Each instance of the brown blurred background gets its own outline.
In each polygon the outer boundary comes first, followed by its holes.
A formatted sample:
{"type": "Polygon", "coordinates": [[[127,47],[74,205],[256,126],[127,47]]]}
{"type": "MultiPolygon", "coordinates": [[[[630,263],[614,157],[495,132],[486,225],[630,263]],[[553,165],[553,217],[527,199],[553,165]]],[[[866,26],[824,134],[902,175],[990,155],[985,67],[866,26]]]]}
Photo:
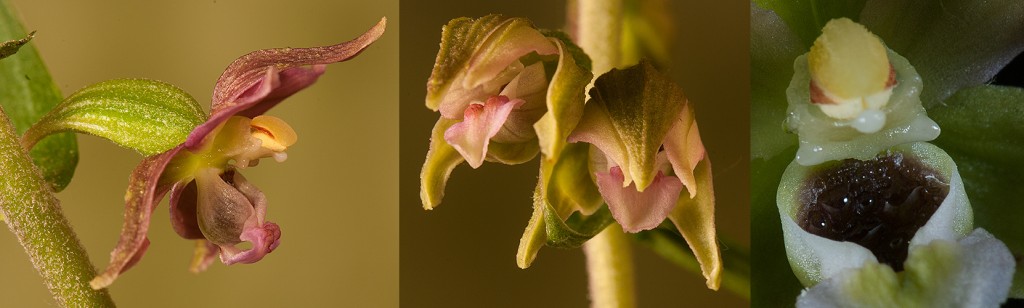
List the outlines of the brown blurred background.
{"type": "MultiPolygon", "coordinates": [[[[299,142],[289,150],[289,159],[283,163],[268,162],[242,172],[266,193],[269,200],[268,218],[283,227],[282,245],[257,264],[225,266],[217,262],[206,272],[195,276],[187,271],[194,243],[180,238],[170,229],[166,201],[154,213],[149,237],[152,243],[143,260],[110,287],[114,299],[122,307],[308,307],[315,306],[394,307],[398,305],[398,190],[396,182],[398,153],[398,1],[281,1],[221,0],[193,1],[42,1],[12,0],[28,30],[39,30],[34,40],[64,96],[86,85],[113,78],[142,77],[165,81],[183,88],[208,109],[212,88],[221,71],[235,58],[253,50],[275,47],[300,47],[332,44],[356,37],[386,15],[389,19],[388,29],[380,40],[352,61],[331,65],[318,83],[269,112],[286,120],[299,133],[299,142]]],[[[70,187],[59,195],[68,216],[97,267],[105,267],[120,232],[128,175],[142,156],[92,136],[80,136],[80,163],[70,187]]],[[[34,307],[55,306],[15,238],[4,227],[0,235],[0,307],[34,307]]]]}
{"type": "MultiPolygon", "coordinates": [[[[450,19],[463,16],[477,17],[492,13],[531,18],[540,28],[561,28],[564,23],[564,1],[525,0],[504,2],[469,0],[446,1],[402,1],[401,8],[405,29],[401,35],[401,181],[400,205],[401,229],[401,302],[412,307],[582,307],[588,305],[584,257],[580,249],[567,250],[544,247],[530,269],[522,270],[516,266],[515,255],[519,240],[532,211],[531,197],[538,170],[538,160],[516,166],[486,163],[476,171],[463,164],[454,171],[441,206],[430,212],[422,210],[418,195],[418,175],[427,150],[430,130],[439,115],[424,107],[425,88],[438,48],[442,26],[450,19]]],[[[724,1],[673,1],[677,42],[670,74],[684,89],[695,108],[704,143],[713,161],[719,234],[737,242],[741,249],[749,251],[749,53],[749,2],[737,0],[724,1]]],[[[712,306],[748,306],[746,301],[724,290],[717,292],[707,290],[702,277],[675,266],[646,248],[634,245],[639,307],[712,306]]]]}

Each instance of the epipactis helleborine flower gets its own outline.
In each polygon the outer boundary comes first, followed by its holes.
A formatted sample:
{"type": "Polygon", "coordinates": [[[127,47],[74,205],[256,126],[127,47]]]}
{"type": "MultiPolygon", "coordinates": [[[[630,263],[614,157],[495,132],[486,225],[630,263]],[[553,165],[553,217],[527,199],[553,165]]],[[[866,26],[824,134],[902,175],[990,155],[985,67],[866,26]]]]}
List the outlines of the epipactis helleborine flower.
{"type": "Polygon", "coordinates": [[[265,220],[267,204],[264,194],[240,175],[239,170],[256,165],[261,158],[273,157],[277,162],[286,159],[285,150],[297,140],[295,132],[281,119],[263,114],[286,98],[313,84],[325,70],[327,64],[351,59],[379,38],[386,26],[386,18],[354,40],[330,46],[307,48],[290,48],[259,50],[240,57],[230,64],[216,82],[209,119],[194,129],[184,143],[163,153],[144,159],[132,173],[126,199],[125,221],[119,242],[111,254],[111,261],[105,270],[89,283],[95,289],[107,287],[122,273],[139,261],[150,243],[146,237],[152,211],[169,190],[171,221],[175,231],[184,238],[197,240],[197,248],[191,271],[203,271],[218,255],[224,264],[252,263],[260,260],[278,246],[281,232],[277,224],[265,220]],[[251,242],[251,248],[245,250],[236,246],[243,242],[251,242]]]}
{"type": "Polygon", "coordinates": [[[526,19],[489,15],[477,19],[461,18],[452,20],[443,28],[441,44],[433,70],[427,84],[426,106],[442,115],[433,129],[430,147],[422,172],[421,198],[426,209],[431,209],[439,203],[448,177],[455,167],[465,161],[473,168],[481,166],[485,160],[509,164],[524,163],[541,152],[549,156],[559,151],[565,137],[575,124],[582,112],[583,89],[591,78],[589,71],[579,67],[580,63],[590,61],[579,53],[570,51],[574,46],[557,33],[541,33],[526,19]]]}
{"type": "Polygon", "coordinates": [[[701,140],[693,110],[680,87],[666,78],[645,60],[638,65],[625,69],[614,69],[598,78],[590,92],[590,99],[585,106],[584,114],[577,127],[568,138],[568,142],[584,142],[592,144],[590,169],[600,193],[616,221],[622,226],[624,231],[633,233],[655,228],[667,218],[672,221],[690,246],[700,263],[709,287],[717,290],[721,265],[714,220],[714,196],[710,163],[701,140]]]}

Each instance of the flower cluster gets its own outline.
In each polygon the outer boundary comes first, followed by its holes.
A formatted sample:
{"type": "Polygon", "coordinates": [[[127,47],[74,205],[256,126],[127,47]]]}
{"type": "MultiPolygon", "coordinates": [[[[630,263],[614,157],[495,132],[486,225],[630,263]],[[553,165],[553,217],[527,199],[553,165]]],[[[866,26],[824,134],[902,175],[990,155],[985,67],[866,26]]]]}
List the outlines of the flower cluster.
{"type": "Polygon", "coordinates": [[[589,72],[589,58],[562,33],[535,29],[528,20],[491,15],[475,19],[461,18],[450,21],[442,31],[441,48],[427,87],[426,107],[440,113],[421,174],[421,199],[426,210],[438,206],[447,180],[454,168],[465,161],[475,169],[487,161],[509,164],[524,163],[541,153],[541,169],[534,200],[534,214],[521,241],[518,259],[519,267],[528,267],[541,246],[577,247],[615,220],[630,233],[656,228],[668,217],[695,251],[711,289],[718,289],[721,264],[714,224],[714,200],[710,168],[691,107],[681,90],[646,61],[627,69],[615,69],[597,79],[585,103],[584,90],[593,77],[589,72]],[[580,225],[592,226],[583,231],[580,225]]]}

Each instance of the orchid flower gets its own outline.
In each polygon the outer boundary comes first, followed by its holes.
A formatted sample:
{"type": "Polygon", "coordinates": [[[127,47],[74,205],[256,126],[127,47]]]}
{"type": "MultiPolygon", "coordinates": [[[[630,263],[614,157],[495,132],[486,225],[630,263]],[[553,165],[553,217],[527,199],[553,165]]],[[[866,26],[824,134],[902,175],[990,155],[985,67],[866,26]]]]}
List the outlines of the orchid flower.
{"type": "MultiPolygon", "coordinates": [[[[1015,130],[1000,131],[1012,116],[992,115],[993,111],[1013,105],[1023,93],[1018,89],[989,86],[955,92],[962,87],[984,83],[1022,49],[1020,14],[1024,6],[1010,2],[924,4],[907,1],[852,1],[821,7],[816,21],[800,20],[798,6],[766,1],[759,4],[777,11],[767,11],[752,4],[753,123],[752,142],[756,191],[774,191],[758,185],[771,185],[771,177],[782,178],[776,196],[781,225],[764,223],[757,215],[769,194],[755,195],[755,242],[763,242],[767,248],[784,246],[772,235],[783,229],[786,251],[796,277],[807,288],[797,301],[800,306],[917,305],[992,306],[1015,294],[1013,253],[1021,243],[1003,241],[1014,238],[1013,226],[992,224],[991,213],[1001,211],[992,198],[1006,198],[998,186],[980,189],[969,182],[999,174],[977,169],[1000,164],[1012,169],[1014,165],[989,155],[962,146],[960,129],[999,136],[976,140],[990,146],[1007,142],[1003,138],[1015,130]],[[785,117],[785,129],[799,134],[799,151],[778,125],[785,117]],[[820,30],[826,19],[858,16],[864,27],[843,19],[834,20],[820,30]],[[871,205],[880,194],[894,203],[871,205]],[[930,21],[929,9],[947,12],[930,21]],[[809,56],[796,57],[809,46],[814,41],[809,56]],[[778,108],[788,95],[789,110],[778,108]],[[780,167],[796,156],[783,175],[780,167]],[[999,34],[980,35],[976,32],[996,30],[999,34]],[[978,217],[982,228],[972,229],[978,217]],[[939,147],[923,142],[935,139],[939,147]],[[971,104],[972,112],[959,111],[971,104]]],[[[756,282],[769,286],[753,296],[780,305],[792,305],[789,275],[768,271],[756,282]]],[[[754,265],[759,268],[789,267],[762,248],[754,265]]]]}
{"type": "Polygon", "coordinates": [[[485,160],[508,164],[528,162],[540,152],[551,158],[561,151],[565,137],[579,119],[583,104],[583,89],[590,80],[589,59],[561,33],[537,31],[527,19],[489,15],[477,19],[461,18],[452,20],[443,28],[441,47],[427,86],[426,106],[441,114],[434,128],[427,157],[421,175],[421,198],[425,209],[432,209],[440,203],[446,181],[454,168],[464,162],[477,169],[485,160]]]}
{"type": "Polygon", "coordinates": [[[326,65],[351,59],[379,38],[386,26],[386,18],[354,40],[325,47],[268,49],[252,52],[233,61],[219,78],[214,91],[210,114],[206,116],[188,94],[170,85],[154,81],[134,79],[109,81],[88,87],[70,96],[29,130],[22,139],[28,149],[48,134],[70,130],[101,136],[149,155],[132,172],[126,197],[125,220],[119,241],[105,270],[89,283],[95,289],[105,288],[141,259],[150,243],[146,237],[152,212],[165,194],[170,193],[171,225],[182,238],[197,240],[196,253],[191,268],[194,272],[203,271],[217,256],[225,264],[258,262],[278,246],[281,233],[280,226],[266,219],[267,201],[263,193],[243,177],[240,171],[257,165],[263,157],[283,162],[287,157],[285,150],[297,141],[297,135],[285,121],[263,114],[288,97],[313,84],[325,70],[326,65]],[[175,146],[165,146],[161,140],[182,140],[175,146]],[[127,114],[147,114],[139,110],[157,110],[147,116],[123,116],[127,114]],[[243,242],[252,243],[246,250],[237,245],[243,242]],[[176,139],[183,127],[186,138],[176,139]]]}
{"type": "MultiPolygon", "coordinates": [[[[692,107],[685,97],[680,87],[661,74],[648,62],[642,60],[639,65],[624,70],[614,69],[597,79],[579,124],[567,140],[572,143],[583,142],[593,145],[589,155],[589,173],[610,213],[626,232],[634,233],[655,228],[667,218],[672,221],[690,246],[700,263],[709,288],[718,289],[721,265],[714,220],[714,195],[711,177],[711,166],[702,143],[692,107]]],[[[582,208],[584,214],[593,214],[594,208],[582,208]]],[[[587,191],[571,189],[565,193],[583,193],[587,191]]]]}

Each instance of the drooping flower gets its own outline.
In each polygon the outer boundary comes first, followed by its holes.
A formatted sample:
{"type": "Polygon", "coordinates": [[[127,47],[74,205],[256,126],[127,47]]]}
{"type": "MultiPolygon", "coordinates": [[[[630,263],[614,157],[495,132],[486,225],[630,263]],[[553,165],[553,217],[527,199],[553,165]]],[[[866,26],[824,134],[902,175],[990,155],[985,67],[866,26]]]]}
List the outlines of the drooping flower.
{"type": "Polygon", "coordinates": [[[441,47],[427,86],[426,104],[429,109],[440,112],[440,117],[433,130],[429,151],[421,173],[421,198],[425,209],[431,209],[440,203],[447,178],[456,166],[464,162],[477,169],[485,160],[516,165],[530,160],[540,152],[549,157],[559,152],[566,136],[578,120],[583,108],[583,89],[590,80],[589,60],[559,32],[541,32],[526,19],[489,15],[477,19],[461,18],[451,20],[442,30],[441,47]]]}
{"type": "Polygon", "coordinates": [[[625,69],[614,69],[598,78],[592,90],[582,118],[573,133],[568,136],[568,142],[585,142],[593,145],[590,155],[590,174],[613,217],[622,226],[624,231],[634,233],[655,228],[667,218],[672,221],[690,246],[700,263],[709,287],[717,290],[721,266],[714,219],[714,196],[710,160],[706,156],[692,108],[679,86],[667,79],[645,60],[638,65],[625,69]]]}
{"type": "Polygon", "coordinates": [[[192,265],[192,271],[202,271],[218,256],[224,264],[257,262],[277,247],[281,233],[279,226],[266,220],[267,203],[263,193],[244,178],[239,171],[257,164],[260,159],[270,157],[282,162],[286,157],[284,151],[297,140],[296,134],[283,120],[263,114],[281,101],[314,83],[325,70],[326,64],[344,61],[352,58],[379,38],[385,29],[386,19],[382,21],[354,40],[330,46],[307,48],[290,48],[259,50],[236,59],[221,75],[215,87],[209,118],[191,131],[184,143],[167,151],[144,159],[132,173],[126,199],[125,220],[120,239],[107,268],[89,283],[96,289],[107,287],[122,273],[139,261],[150,243],[146,237],[152,211],[166,193],[170,192],[171,221],[175,231],[184,238],[197,240],[196,258],[192,265]],[[243,249],[236,246],[242,242],[251,242],[251,248],[243,249]]]}

